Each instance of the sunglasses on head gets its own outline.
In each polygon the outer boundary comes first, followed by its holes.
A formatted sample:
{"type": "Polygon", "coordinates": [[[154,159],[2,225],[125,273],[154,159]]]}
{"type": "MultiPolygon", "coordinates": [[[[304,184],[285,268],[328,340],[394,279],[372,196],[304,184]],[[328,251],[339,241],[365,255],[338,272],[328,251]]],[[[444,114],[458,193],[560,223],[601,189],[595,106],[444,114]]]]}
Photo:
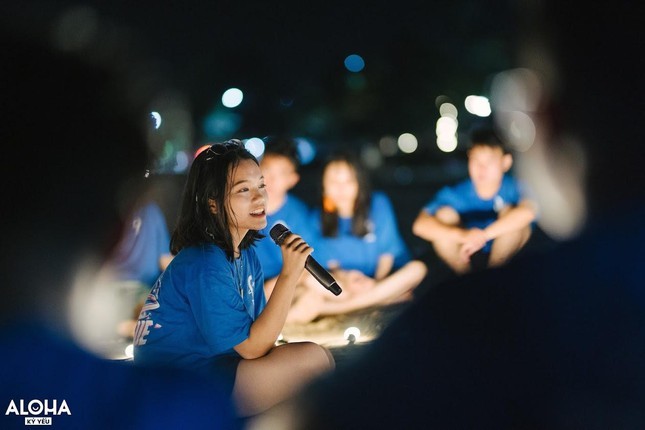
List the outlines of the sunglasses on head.
{"type": "Polygon", "coordinates": [[[216,156],[220,156],[225,154],[235,149],[244,148],[244,144],[238,139],[231,139],[221,143],[216,143],[210,146],[206,151],[209,156],[205,159],[208,161],[212,159],[216,156]]]}

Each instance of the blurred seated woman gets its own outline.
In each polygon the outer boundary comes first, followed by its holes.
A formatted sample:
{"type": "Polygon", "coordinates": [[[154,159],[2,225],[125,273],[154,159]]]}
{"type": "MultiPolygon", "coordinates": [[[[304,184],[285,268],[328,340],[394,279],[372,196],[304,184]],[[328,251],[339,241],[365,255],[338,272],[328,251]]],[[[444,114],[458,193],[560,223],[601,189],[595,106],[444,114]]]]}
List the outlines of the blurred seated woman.
{"type": "Polygon", "coordinates": [[[331,272],[343,290],[339,296],[335,296],[324,289],[310,276],[305,278],[305,285],[291,309],[287,321],[304,323],[311,321],[319,316],[341,314],[370,307],[390,304],[411,299],[411,292],[425,277],[427,270],[422,262],[410,259],[410,255],[397,227],[396,217],[389,199],[384,193],[371,191],[366,172],[352,153],[338,153],[329,158],[323,166],[322,175],[322,208],[315,210],[312,217],[316,240],[314,258],[331,272]]]}

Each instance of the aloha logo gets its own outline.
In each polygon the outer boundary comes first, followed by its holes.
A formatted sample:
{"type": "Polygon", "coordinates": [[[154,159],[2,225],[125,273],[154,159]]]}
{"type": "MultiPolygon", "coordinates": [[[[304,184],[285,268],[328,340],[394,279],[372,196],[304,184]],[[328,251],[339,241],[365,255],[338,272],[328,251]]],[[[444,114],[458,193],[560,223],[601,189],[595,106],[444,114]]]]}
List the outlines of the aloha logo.
{"type": "Polygon", "coordinates": [[[52,425],[52,419],[49,415],[57,416],[65,414],[72,415],[66,399],[59,403],[56,399],[52,400],[46,399],[43,400],[35,399],[27,401],[20,399],[17,404],[12,398],[6,410],[5,415],[25,416],[25,425],[52,425]]]}

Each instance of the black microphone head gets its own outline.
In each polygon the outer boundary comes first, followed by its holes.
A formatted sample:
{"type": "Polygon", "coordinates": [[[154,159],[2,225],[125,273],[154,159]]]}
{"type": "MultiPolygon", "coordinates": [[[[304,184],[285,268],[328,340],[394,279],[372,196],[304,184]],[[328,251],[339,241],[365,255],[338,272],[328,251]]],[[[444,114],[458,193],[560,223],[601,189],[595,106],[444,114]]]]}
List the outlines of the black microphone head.
{"type": "Polygon", "coordinates": [[[286,235],[290,233],[289,229],[283,225],[279,223],[276,223],[271,229],[269,233],[271,238],[272,238],[277,245],[281,245],[286,235]]]}

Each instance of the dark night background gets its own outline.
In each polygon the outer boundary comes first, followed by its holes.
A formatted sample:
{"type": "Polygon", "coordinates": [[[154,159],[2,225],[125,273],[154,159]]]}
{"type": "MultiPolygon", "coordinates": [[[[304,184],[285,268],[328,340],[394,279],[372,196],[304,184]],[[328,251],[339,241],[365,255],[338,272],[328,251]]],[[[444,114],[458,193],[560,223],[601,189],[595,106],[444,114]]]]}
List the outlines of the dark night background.
{"type": "Polygon", "coordinates": [[[75,43],[86,35],[105,52],[116,51],[127,53],[120,67],[137,74],[143,89],[160,93],[149,110],[161,112],[165,126],[150,132],[150,144],[156,154],[160,201],[172,229],[183,177],[174,157],[179,150],[190,153],[202,144],[232,137],[246,138],[280,134],[305,137],[315,145],[318,156],[302,169],[302,181],[293,191],[311,204],[317,204],[318,165],[330,149],[343,146],[360,151],[375,150],[383,136],[394,138],[405,132],[416,135],[419,146],[413,154],[377,155],[378,163],[370,168],[374,187],[386,190],[397,209],[402,234],[413,248],[425,245],[410,234],[410,226],[419,209],[441,185],[465,176],[464,148],[470,128],[484,120],[465,111],[464,98],[470,94],[487,96],[492,77],[514,66],[519,23],[526,14],[514,2],[498,0],[487,2],[473,0],[428,2],[407,0],[391,1],[307,1],[256,2],[230,1],[134,2],[89,0],[85,1],[28,2],[13,6],[15,16],[41,23],[30,30],[39,37],[59,38],[66,22],[68,39],[75,43]],[[441,102],[451,102],[459,109],[458,148],[452,153],[443,153],[437,148],[435,129],[441,102]],[[222,93],[233,86],[244,91],[244,100],[237,108],[227,109],[221,103],[222,93]],[[357,74],[347,70],[342,62],[349,54],[358,54],[365,60],[365,68],[357,74]],[[206,125],[215,116],[230,122],[228,129],[216,131],[206,125]]]}

